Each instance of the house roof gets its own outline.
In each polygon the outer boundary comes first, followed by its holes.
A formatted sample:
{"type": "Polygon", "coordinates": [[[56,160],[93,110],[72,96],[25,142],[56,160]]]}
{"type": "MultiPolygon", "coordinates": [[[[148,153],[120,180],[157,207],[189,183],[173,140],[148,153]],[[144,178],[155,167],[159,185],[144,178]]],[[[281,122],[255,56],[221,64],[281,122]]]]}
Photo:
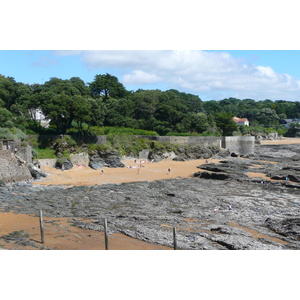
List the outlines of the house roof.
{"type": "Polygon", "coordinates": [[[300,119],[285,119],[282,121],[284,121],[288,124],[289,123],[296,122],[300,122],[300,119]]]}
{"type": "Polygon", "coordinates": [[[245,122],[249,120],[246,118],[241,118],[233,117],[233,121],[238,122],[245,122]]]}

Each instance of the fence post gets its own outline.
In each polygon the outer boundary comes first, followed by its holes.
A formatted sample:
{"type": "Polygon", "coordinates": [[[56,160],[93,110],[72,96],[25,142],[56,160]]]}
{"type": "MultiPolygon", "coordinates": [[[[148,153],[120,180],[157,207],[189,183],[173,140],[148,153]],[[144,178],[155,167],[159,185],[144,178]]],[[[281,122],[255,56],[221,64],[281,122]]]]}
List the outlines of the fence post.
{"type": "Polygon", "coordinates": [[[43,217],[42,210],[40,210],[39,213],[40,229],[41,238],[41,242],[44,243],[44,234],[43,221],[43,217]]]}
{"type": "Polygon", "coordinates": [[[177,250],[177,246],[176,233],[176,229],[177,228],[173,227],[173,244],[174,250],[177,250]]]}
{"type": "Polygon", "coordinates": [[[108,239],[107,224],[107,219],[105,219],[104,222],[104,227],[105,241],[105,250],[108,250],[108,239]]]}

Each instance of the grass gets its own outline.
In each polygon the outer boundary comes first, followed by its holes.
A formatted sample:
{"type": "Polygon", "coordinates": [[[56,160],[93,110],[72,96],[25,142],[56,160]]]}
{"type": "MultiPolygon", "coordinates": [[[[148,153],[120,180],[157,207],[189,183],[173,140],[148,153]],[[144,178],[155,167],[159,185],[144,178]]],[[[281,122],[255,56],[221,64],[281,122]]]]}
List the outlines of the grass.
{"type": "Polygon", "coordinates": [[[58,157],[55,154],[55,150],[50,148],[41,149],[39,148],[34,148],[36,151],[38,156],[36,157],[39,159],[53,159],[58,157]]]}

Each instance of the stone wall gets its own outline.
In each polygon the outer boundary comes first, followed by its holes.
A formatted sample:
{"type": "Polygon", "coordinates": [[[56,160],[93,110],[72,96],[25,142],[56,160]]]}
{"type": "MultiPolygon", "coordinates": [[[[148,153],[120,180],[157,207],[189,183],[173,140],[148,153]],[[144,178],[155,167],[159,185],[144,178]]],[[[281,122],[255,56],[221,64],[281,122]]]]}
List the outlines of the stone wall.
{"type": "Polygon", "coordinates": [[[25,164],[22,164],[10,150],[2,150],[4,151],[0,151],[0,166],[1,164],[0,173],[0,180],[5,183],[5,184],[10,183],[18,182],[32,179],[32,177],[28,169],[25,164]]]}
{"type": "Polygon", "coordinates": [[[196,145],[200,144],[206,147],[209,146],[214,146],[221,147],[221,137],[207,136],[209,137],[199,136],[136,136],[138,137],[156,141],[164,143],[170,143],[180,145],[196,145]]]}
{"type": "Polygon", "coordinates": [[[31,146],[28,146],[24,147],[19,147],[17,153],[16,153],[18,157],[19,157],[28,163],[32,163],[32,148],[31,146]]]}
{"type": "Polygon", "coordinates": [[[70,154],[70,159],[73,165],[83,165],[88,166],[89,164],[89,157],[87,153],[79,153],[77,154],[70,154]]]}
{"type": "Polygon", "coordinates": [[[254,154],[255,138],[254,136],[224,136],[226,137],[222,137],[222,148],[224,148],[228,150],[232,153],[234,153],[240,155],[245,155],[254,154]]]}
{"type": "Polygon", "coordinates": [[[58,159],[40,159],[38,160],[42,168],[43,167],[55,167],[57,160],[58,159]]]}

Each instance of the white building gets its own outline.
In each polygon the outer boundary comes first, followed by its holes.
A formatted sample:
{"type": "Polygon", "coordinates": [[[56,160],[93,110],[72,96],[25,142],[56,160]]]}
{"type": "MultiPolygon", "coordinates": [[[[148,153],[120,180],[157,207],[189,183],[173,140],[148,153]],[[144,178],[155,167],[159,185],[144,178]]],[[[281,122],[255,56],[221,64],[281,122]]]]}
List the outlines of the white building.
{"type": "Polygon", "coordinates": [[[247,118],[241,118],[233,117],[233,121],[238,125],[249,126],[249,122],[247,118]]]}

